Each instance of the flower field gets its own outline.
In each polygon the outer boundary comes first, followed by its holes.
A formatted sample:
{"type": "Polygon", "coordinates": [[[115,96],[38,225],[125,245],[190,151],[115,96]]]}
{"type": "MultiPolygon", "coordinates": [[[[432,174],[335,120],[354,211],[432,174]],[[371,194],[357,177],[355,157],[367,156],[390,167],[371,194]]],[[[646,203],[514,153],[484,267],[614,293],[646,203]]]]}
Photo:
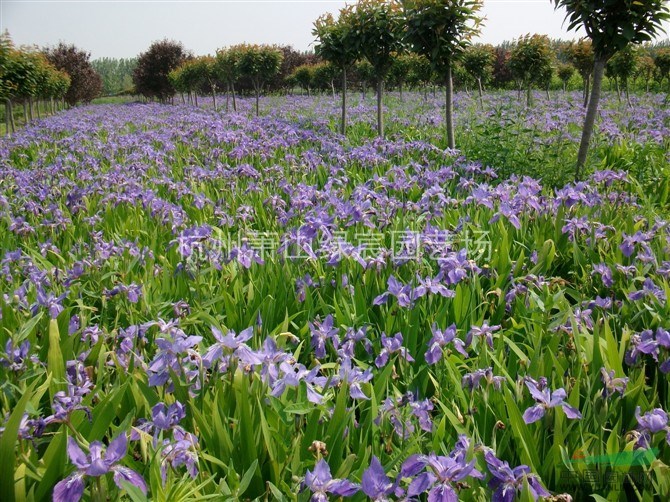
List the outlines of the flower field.
{"type": "Polygon", "coordinates": [[[595,139],[593,169],[582,182],[570,182],[583,114],[579,95],[536,96],[536,109],[523,108],[514,93],[486,95],[483,106],[463,93],[456,96],[457,151],[444,149],[441,98],[416,93],[388,100],[387,140],[375,138],[373,97],[353,103],[348,140],[337,134],[338,102],[328,97],[264,97],[261,117],[251,119],[254,99],[239,99],[238,113],[217,112],[204,98],[200,108],[141,103],[78,107],[37,122],[0,143],[0,343],[2,500],[315,500],[655,500],[670,498],[670,313],[669,162],[670,112],[662,96],[634,97],[630,110],[607,97],[595,139]]]}

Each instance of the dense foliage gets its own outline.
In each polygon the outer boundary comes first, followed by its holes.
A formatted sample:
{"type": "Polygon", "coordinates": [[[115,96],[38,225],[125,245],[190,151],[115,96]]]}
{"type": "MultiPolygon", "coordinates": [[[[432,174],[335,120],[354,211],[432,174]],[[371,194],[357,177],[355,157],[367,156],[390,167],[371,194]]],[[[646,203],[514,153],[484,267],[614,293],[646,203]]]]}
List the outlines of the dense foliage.
{"type": "Polygon", "coordinates": [[[73,45],[68,45],[61,42],[58,46],[46,49],[45,54],[48,61],[57,69],[64,72],[69,76],[70,82],[64,97],[65,100],[71,107],[79,102],[88,103],[101,94],[102,88],[102,79],[92,66],[90,60],[90,54],[83,50],[79,49],[73,45]]]}
{"type": "Polygon", "coordinates": [[[170,72],[179,66],[182,62],[190,57],[181,43],[165,39],[153,43],[146,52],[140,54],[137,59],[137,63],[133,73],[133,81],[136,92],[148,98],[157,99],[162,102],[166,102],[174,96],[175,90],[168,76],[170,72]]]}

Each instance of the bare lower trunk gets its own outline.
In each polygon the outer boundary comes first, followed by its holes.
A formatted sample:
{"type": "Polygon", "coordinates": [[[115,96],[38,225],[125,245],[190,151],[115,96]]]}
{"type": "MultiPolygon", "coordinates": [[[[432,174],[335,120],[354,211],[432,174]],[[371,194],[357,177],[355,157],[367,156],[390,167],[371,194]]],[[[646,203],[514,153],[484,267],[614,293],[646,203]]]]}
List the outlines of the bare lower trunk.
{"type": "Polygon", "coordinates": [[[400,100],[403,101],[404,101],[403,94],[403,84],[401,81],[399,84],[399,90],[400,100]]]}
{"type": "Polygon", "coordinates": [[[347,79],[346,68],[343,68],[342,75],[342,99],[341,122],[341,134],[344,135],[346,134],[347,117],[346,109],[347,103],[347,79]]]}
{"type": "Polygon", "coordinates": [[[198,106],[198,101],[197,92],[195,92],[193,93],[195,106],[198,107],[199,105],[198,106]]]}
{"type": "Polygon", "coordinates": [[[40,100],[37,100],[36,105],[37,115],[38,119],[41,119],[40,104],[40,100]]]}
{"type": "Polygon", "coordinates": [[[594,64],[593,79],[592,89],[584,122],[581,140],[579,149],[575,175],[576,180],[580,179],[581,172],[586,162],[587,155],[590,141],[593,132],[595,120],[597,114],[601,91],[602,79],[606,62],[605,57],[596,57],[594,64]]]}
{"type": "Polygon", "coordinates": [[[477,79],[478,85],[478,89],[480,105],[482,109],[484,108],[483,99],[483,90],[482,85],[481,78],[479,78],[477,79]]]}
{"type": "Polygon", "coordinates": [[[532,107],[533,101],[532,88],[530,84],[529,84],[526,91],[527,91],[527,97],[526,104],[528,108],[532,107]]]}
{"type": "Polygon", "coordinates": [[[446,120],[446,131],[448,147],[453,150],[455,146],[453,120],[453,82],[451,64],[447,65],[446,86],[446,104],[445,108],[446,120]]]}
{"type": "Polygon", "coordinates": [[[583,107],[587,109],[589,98],[590,78],[591,77],[587,75],[584,82],[584,86],[583,107]]]}
{"type": "Polygon", "coordinates": [[[5,116],[6,134],[8,137],[11,133],[10,126],[10,119],[11,107],[10,100],[6,98],[5,103],[5,116]]]}
{"type": "Polygon", "coordinates": [[[32,98],[28,98],[28,102],[29,118],[31,122],[34,120],[34,109],[33,102],[32,98]]]}
{"type": "Polygon", "coordinates": [[[28,122],[28,118],[27,107],[26,101],[23,101],[22,104],[24,121],[27,125],[28,122]]]}
{"type": "Polygon", "coordinates": [[[384,85],[383,78],[379,77],[377,83],[377,132],[379,137],[384,137],[384,126],[382,105],[383,99],[383,93],[384,85]]]}
{"type": "Polygon", "coordinates": [[[236,112],[237,112],[236,102],[236,98],[235,93],[234,83],[231,83],[231,91],[232,97],[233,111],[236,112]]]}
{"type": "Polygon", "coordinates": [[[259,103],[260,91],[258,87],[256,87],[256,93],[255,91],[256,96],[255,105],[256,115],[258,118],[259,114],[259,103]]]}
{"type": "Polygon", "coordinates": [[[217,107],[216,92],[216,87],[213,87],[212,90],[212,95],[213,101],[214,111],[217,111],[217,107]]]}
{"type": "Polygon", "coordinates": [[[226,112],[229,112],[229,107],[230,89],[230,84],[227,84],[226,87],[226,93],[225,91],[226,99],[226,112]]]}

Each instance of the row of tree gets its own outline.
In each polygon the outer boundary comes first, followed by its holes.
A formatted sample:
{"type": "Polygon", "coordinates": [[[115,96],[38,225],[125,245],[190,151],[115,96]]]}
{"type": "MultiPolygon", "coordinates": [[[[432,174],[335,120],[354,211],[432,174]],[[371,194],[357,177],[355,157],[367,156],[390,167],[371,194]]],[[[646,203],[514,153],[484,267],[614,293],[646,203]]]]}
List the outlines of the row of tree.
{"type": "Polygon", "coordinates": [[[15,47],[7,32],[0,37],[0,99],[5,103],[5,122],[7,134],[16,131],[14,108],[15,103],[23,106],[23,119],[26,124],[36,118],[40,118],[42,114],[54,113],[66,104],[71,106],[79,102],[89,102],[100,94],[102,83],[101,78],[90,65],[88,54],[72,45],[61,44],[55,47],[41,50],[33,47],[15,47]]]}
{"type": "MultiPolygon", "coordinates": [[[[433,71],[442,77],[446,91],[445,115],[447,144],[451,148],[455,147],[453,120],[453,72],[459,63],[476,75],[480,87],[491,63],[497,64],[495,54],[484,46],[468,51],[479,32],[482,21],[479,12],[483,4],[482,0],[362,0],[340,9],[337,19],[327,13],[315,22],[313,33],[317,39],[316,53],[342,71],[342,109],[341,132],[346,133],[346,88],[347,70],[363,57],[372,65],[377,88],[377,129],[380,136],[384,134],[382,104],[384,85],[396,55],[408,50],[427,59],[433,71]]],[[[625,52],[629,46],[651,41],[662,29],[662,22],[670,18],[665,0],[597,0],[586,2],[582,0],[552,0],[556,7],[565,9],[570,31],[582,27],[590,42],[574,48],[570,57],[574,60],[577,54],[584,65],[582,75],[587,86],[588,105],[577,162],[576,178],[584,164],[598,106],[605,67],[610,61],[610,71],[621,76],[629,70],[623,62],[629,60],[625,52]],[[619,53],[620,61],[611,59],[619,53]]],[[[526,87],[529,103],[532,98],[532,85],[546,85],[553,73],[552,52],[548,37],[534,35],[520,38],[511,49],[505,64],[514,78],[526,87]]],[[[654,63],[662,72],[665,64],[663,56],[654,63]]],[[[567,67],[560,72],[567,79],[567,67]]]]}

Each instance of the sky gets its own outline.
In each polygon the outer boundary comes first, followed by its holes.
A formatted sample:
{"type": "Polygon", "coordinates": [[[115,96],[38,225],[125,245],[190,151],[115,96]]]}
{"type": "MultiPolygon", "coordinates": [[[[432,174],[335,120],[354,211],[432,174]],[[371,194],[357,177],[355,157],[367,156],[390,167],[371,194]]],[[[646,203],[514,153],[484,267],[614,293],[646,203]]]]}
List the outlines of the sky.
{"type": "MultiPolygon", "coordinates": [[[[336,13],[346,2],[335,0],[0,0],[0,31],[8,30],[15,44],[26,45],[52,46],[61,41],[71,43],[90,52],[93,59],[104,57],[128,58],[136,56],[156,40],[167,38],[181,41],[185,47],[197,55],[212,53],[218,48],[242,42],[291,45],[298,50],[313,49],[314,38],[311,33],[313,21],[326,12],[336,13]]],[[[577,38],[584,33],[567,32],[562,9],[556,12],[550,0],[485,0],[482,12],[486,19],[479,41],[494,44],[513,39],[527,33],[538,33],[565,39],[577,38]]]]}

